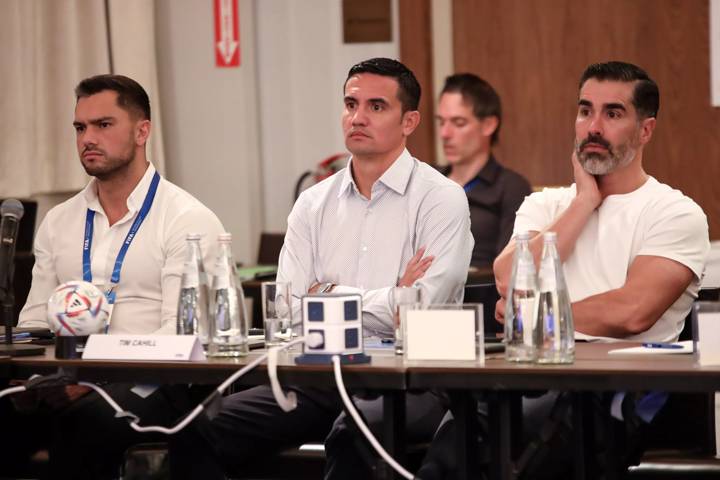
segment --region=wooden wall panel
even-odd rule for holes
[[[408,140],[408,148],[412,155],[421,160],[433,164],[435,163],[434,104],[433,95],[432,29],[430,0],[399,0],[399,32],[400,60],[413,71],[421,86],[422,92],[419,110],[421,115],[421,123]]]
[[[620,60],[632,62],[644,68],[659,85],[661,97],[658,125],[653,140],[645,149],[644,164],[646,171],[660,180],[680,189],[700,204],[707,214],[712,238],[720,238],[720,153],[720,108],[710,107],[709,26],[708,0],[456,0],[453,4],[454,60],[457,71],[471,71],[485,78],[496,87],[503,101],[504,113],[498,156],[506,164],[524,173],[534,185],[566,184],[572,181],[570,164],[579,77],[588,64],[599,61]]]

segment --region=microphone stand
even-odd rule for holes
[[[12,287],[12,280],[10,272],[4,273],[6,277],[7,282],[0,282],[0,284],[6,285],[7,287],[0,286],[0,302],[2,305],[2,317],[5,328],[5,339],[4,343],[0,344],[0,356],[19,356],[42,355],[45,353],[45,348],[37,345],[23,344],[14,344],[12,331],[14,311],[14,293]]]

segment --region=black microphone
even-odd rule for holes
[[[5,199],[0,206],[0,298],[2,317],[5,329],[5,342],[0,345],[0,355],[18,356],[35,355],[42,355],[45,350],[42,346],[21,344],[19,345],[13,344],[12,334],[14,302],[13,280],[15,251],[20,221],[24,213],[23,203],[15,199]]]
[[[5,199],[0,206],[0,213],[1,217],[0,226],[0,289],[6,292],[12,288],[13,280],[15,250],[20,221],[24,213],[24,208],[21,202],[16,199]]]

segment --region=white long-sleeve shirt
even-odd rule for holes
[[[203,234],[201,244],[206,268],[213,268],[216,253],[217,235],[225,230],[214,213],[185,191],[162,178],[151,208],[130,246],[122,266],[109,333],[148,334],[174,334],[181,277],[186,254],[186,234],[191,233]],[[150,164],[144,175],[127,200],[128,213],[111,227],[98,199],[95,179],[91,180],[84,190],[68,200],[50,210],[38,230],[34,246],[35,261],[31,289],[26,303],[20,314],[19,326],[47,328],[47,302],[56,286],[67,281],[83,279],[83,246],[87,209],[95,210],[91,255],[92,283],[102,288],[109,283],[118,252],[148,192],[155,168]]]
[[[473,245],[467,198],[462,188],[428,165],[415,159],[405,150],[373,186],[370,200],[361,195],[354,182],[351,172],[352,158],[347,168],[302,193],[289,215],[287,232],[279,260],[278,281],[292,281],[293,295],[298,298],[317,282],[331,282],[338,285],[332,292],[343,293],[357,292],[362,294],[364,328],[369,335],[393,336],[392,290],[404,273],[407,263],[420,247],[426,247],[426,255],[433,255],[435,259],[423,278],[416,283],[422,289],[423,304],[461,302]]]

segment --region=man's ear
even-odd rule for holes
[[[138,121],[136,125],[135,138],[136,143],[138,146],[142,146],[146,144],[148,140],[150,134],[151,128],[151,123],[148,119],[143,119]]]
[[[656,126],[656,118],[650,117],[641,121],[640,126],[639,138],[642,145],[643,145],[649,142]]]
[[[403,129],[403,136],[408,137],[416,129],[420,122],[420,112],[416,110],[412,111],[408,111],[404,113],[401,121]]]
[[[499,121],[498,117],[494,116],[489,116],[481,119],[481,125],[482,135],[486,137],[492,136],[497,129],[499,125]]]

